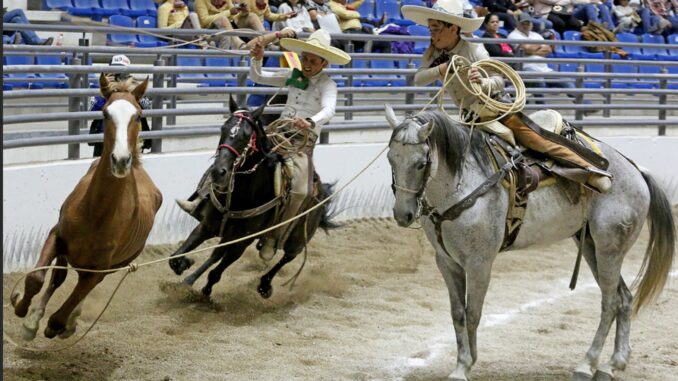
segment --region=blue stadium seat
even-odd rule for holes
[[[667,85],[668,89],[677,90],[678,90],[678,80],[669,80]],[[678,66],[668,66],[667,69],[669,74],[678,75]],[[678,35],[672,35],[674,36],[678,36]]]
[[[604,58],[604,53],[594,53],[587,50],[585,46],[579,45],[578,46],[572,45],[565,45],[564,48],[565,53],[572,53],[577,55],[582,58],[587,58],[600,59]],[[563,35],[563,40],[581,41],[581,33],[574,31],[566,31]]]
[[[374,2],[371,0],[366,0],[357,10],[363,18],[364,17],[371,19],[374,19],[375,15],[374,8],[375,10]],[[381,14],[378,16],[381,17]]]
[[[374,74],[370,76],[370,80],[365,84],[370,87],[377,86],[404,86],[404,80],[396,75],[388,74]],[[396,69],[396,62],[392,60],[371,60],[372,69]]]
[[[667,49],[663,48],[648,48],[644,47],[640,50],[642,50],[643,55],[650,56],[654,57],[656,60],[658,56],[668,55]],[[663,36],[660,35],[644,34],[641,36],[641,40],[643,43],[658,44],[664,44],[665,42]]]
[[[102,7],[104,10],[113,12],[113,14],[120,14],[125,15],[131,17],[135,17],[142,16],[146,15],[146,10],[140,11],[130,9],[129,4],[126,0],[102,0]]]
[[[68,88],[68,77],[63,73],[38,73],[38,78],[49,79],[49,81],[42,82],[45,88]],[[37,65],[62,65],[63,63],[61,57],[57,56],[40,56],[40,55],[35,58]]]
[[[353,87],[363,87],[367,86],[370,80],[369,75],[363,74],[358,75],[353,75]],[[355,59],[351,61],[353,69],[369,69],[369,62],[370,61],[366,60]]]
[[[407,20],[403,18],[400,12],[400,7],[397,2],[397,0],[376,0],[376,7],[375,14],[378,19],[385,11],[387,14],[387,22],[396,24],[402,26],[406,26],[413,25],[414,22]]]
[[[659,80],[655,79],[639,78],[637,83],[632,83],[632,87],[637,88],[647,89],[658,88],[659,86]],[[640,66],[638,70],[640,74],[661,74],[661,66]]]
[[[202,60],[198,57],[183,57],[179,56],[177,59],[177,66],[203,67]],[[206,78],[206,75],[203,73],[178,73],[177,78],[179,81],[184,80],[192,80],[201,80]]]
[[[3,35],[3,45],[7,45],[12,43],[13,37],[8,35]]]
[[[418,25],[412,25],[408,27],[408,31],[410,35],[417,36],[430,36],[430,32],[427,27],[422,26]],[[415,45],[412,53],[420,54],[424,52],[430,43],[426,41],[415,41]]]
[[[422,0],[401,0],[401,6],[407,5],[422,6],[426,6],[425,2]]]
[[[101,7],[98,0],[73,0],[74,7],[69,9],[68,8],[68,13],[77,16],[84,16],[89,17],[97,21],[101,21],[103,17],[113,16],[115,12],[110,10],[106,10]]]
[[[642,50],[638,47],[630,47],[626,46],[621,48],[629,54],[629,58],[633,59],[646,60],[653,60],[655,59],[654,55],[645,55]],[[639,42],[638,36],[634,34],[626,32],[622,32],[616,34],[618,41],[623,42],[635,43]]]
[[[120,45],[136,45],[138,41],[135,34],[107,34],[107,43],[110,43]],[[112,25],[130,28],[132,28],[135,26],[135,22],[130,17],[122,15],[114,15],[109,18],[109,24]]]
[[[69,10],[67,9],[73,8],[73,4],[71,0],[43,0],[43,10],[49,10],[58,9],[64,11]]]
[[[670,34],[666,39],[667,44],[671,46],[675,47],[675,49],[667,49],[667,54],[662,54],[657,56],[657,59],[662,60],[678,61],[678,34]]]
[[[584,84],[584,88],[602,88],[604,84],[605,79],[595,78],[585,79]],[[604,73],[605,69],[603,64],[585,64],[585,72],[590,73]]]
[[[145,15],[155,17],[157,16],[157,6],[153,0],[130,0],[130,9],[138,11],[144,11]],[[192,3],[194,2],[189,2]]]
[[[3,65],[34,65],[34,56],[7,55],[3,55]],[[41,89],[45,87],[41,83],[29,81],[23,82],[10,82],[6,82],[13,88],[18,88]],[[11,73],[6,75],[8,79],[25,79],[25,80],[37,78],[37,75],[33,73]]]
[[[206,77],[210,79],[209,80],[202,82],[201,85],[206,85],[212,87],[235,86],[237,82],[236,78],[233,74],[217,73],[206,73]],[[231,57],[205,57],[205,67],[219,67],[221,68],[234,66]]]
[[[633,65],[625,64],[615,64],[611,65],[612,73],[620,73],[628,75],[628,79],[613,79],[611,83],[611,88],[625,88],[634,87],[637,83],[637,78],[635,78],[634,74],[637,74],[638,70],[637,66]]]
[[[135,45],[143,48],[150,47],[160,47],[167,46],[168,43],[154,36],[146,34],[139,34],[135,36],[139,42]],[[136,23],[138,28],[142,29],[145,28],[157,28],[157,21],[154,17],[146,16],[142,16],[137,18]]]

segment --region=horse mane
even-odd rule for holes
[[[464,164],[464,156],[467,150],[475,157],[484,172],[485,172],[492,166],[485,152],[484,132],[476,128],[471,136],[469,128],[454,120],[443,111],[437,110],[432,111],[428,111],[417,114],[416,117],[422,125],[432,121],[434,122],[434,127],[429,137],[439,153],[444,159],[449,168],[455,173],[460,173]],[[396,136],[407,124],[403,124],[394,130],[393,136]],[[403,141],[403,142],[412,144],[418,142]],[[472,146],[468,149],[469,141]]]
[[[109,80],[107,88],[101,91],[106,90],[111,93],[116,92],[131,92],[140,84],[134,77],[130,77],[121,81],[116,81],[111,78]]]

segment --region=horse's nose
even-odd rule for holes
[[[414,214],[411,212],[399,213],[395,208],[394,210],[394,216],[396,220],[397,223],[401,226],[406,227],[412,224],[414,218]]]

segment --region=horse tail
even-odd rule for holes
[[[633,284],[637,289],[634,302],[634,314],[638,313],[642,306],[656,299],[661,292],[668,278],[675,254],[676,234],[671,205],[663,191],[649,173],[640,171],[646,182],[650,193],[650,205],[648,214],[650,238],[643,261],[637,277]]]
[[[341,227],[341,225],[332,221],[332,219],[339,213],[334,209],[334,205],[331,201],[324,204],[321,209],[322,209],[321,218],[319,226],[321,228],[327,233],[331,229],[335,229]],[[321,201],[325,200],[328,196],[332,194],[336,183],[322,183],[321,185],[319,199]]]

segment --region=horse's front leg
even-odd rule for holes
[[[193,250],[206,240],[212,237],[211,230],[206,225],[201,222],[191,233],[187,239],[184,242],[170,257],[174,257]],[[169,264],[175,274],[180,275],[187,269],[191,267],[195,261],[191,258],[185,256],[177,258],[172,258],[169,260]]]
[[[51,316],[45,329],[44,333],[47,338],[52,338],[59,334],[65,333],[68,320],[74,310],[99,282],[104,279],[106,274],[100,273],[80,272],[78,282],[69,296],[62,306]]]
[[[466,312],[466,278],[464,270],[451,258],[443,251],[436,254],[436,262],[441,273],[447,285],[451,307],[451,311],[457,344],[457,364],[455,369],[449,378],[452,380],[468,380],[468,375],[474,362],[470,345],[467,325]]]
[[[40,292],[44,283],[47,270],[42,270],[34,271],[27,275],[25,281],[24,290],[25,294],[23,296],[17,291],[10,296],[11,302],[15,309],[15,314],[22,318],[26,316],[33,297]],[[49,266],[57,255],[57,242],[56,227],[53,227],[49,234],[42,249],[39,259],[34,267]]]
[[[63,269],[53,269],[48,287],[37,306],[31,307],[28,314],[23,323],[23,336],[25,340],[33,340],[39,327],[40,321],[44,315],[46,306],[54,292],[62,285],[66,278],[69,270]],[[68,266],[67,259],[63,256],[58,256],[56,260],[56,266]]]
[[[253,239],[250,239],[227,247],[220,262],[208,275],[208,281],[202,290],[203,295],[207,296],[211,295],[213,286],[218,283],[224,270],[241,257],[246,247],[250,245]]]
[[[223,246],[217,248],[213,250],[209,258],[195,271],[184,279],[182,283],[192,286],[199,277],[212,266],[220,260],[224,255],[228,248]],[[223,238],[220,243],[226,242]]]
[[[268,299],[272,294],[272,287],[271,283],[273,279],[279,270],[292,260],[295,259],[298,253],[290,253],[286,251],[280,261],[268,272],[260,278],[260,283],[257,290],[262,297]]]

